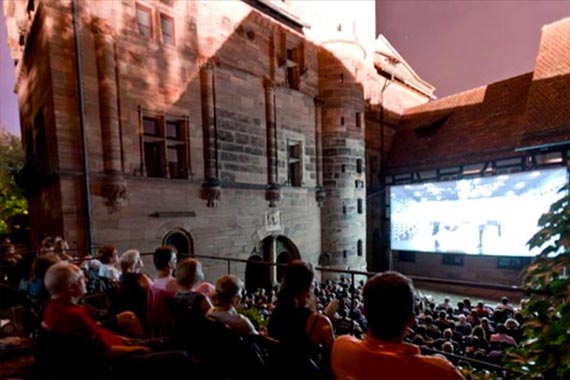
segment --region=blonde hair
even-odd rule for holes
[[[134,249],[130,249],[121,254],[120,259],[120,263],[121,271],[124,273],[129,272],[129,271],[134,269],[137,263],[140,259],[140,253],[138,250]]]
[[[190,288],[194,287],[197,283],[202,281],[204,277],[201,264],[199,261],[191,258],[186,258],[179,262],[176,268],[176,280],[178,284],[184,287]]]
[[[234,297],[238,296],[243,287],[242,283],[236,276],[232,275],[224,275],[217,280],[215,288],[216,288],[216,297],[221,300],[228,302],[230,302]]]
[[[76,282],[81,277],[82,273],[81,269],[75,265],[64,261],[60,261],[49,268],[46,273],[44,280],[45,285],[51,296],[56,296],[62,294],[66,289],[68,285]]]

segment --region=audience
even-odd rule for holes
[[[414,304],[414,290],[410,279],[396,272],[385,272],[371,278],[365,285],[363,294],[364,300],[364,310],[368,323],[369,328],[363,340],[347,335],[339,337],[334,344],[332,355],[332,368],[337,379],[421,379],[428,380],[463,379],[463,377],[453,365],[441,356],[422,356],[418,347],[407,343],[403,341],[407,328],[413,325],[415,319],[413,314]]]

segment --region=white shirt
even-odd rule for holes
[[[207,314],[208,317],[212,319],[223,323],[233,330],[237,332],[241,335],[245,335],[258,334],[255,328],[251,322],[248,318],[238,313],[234,310],[221,310],[217,307],[210,310]]]

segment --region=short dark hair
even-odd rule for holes
[[[381,339],[389,339],[401,337],[413,312],[414,298],[414,290],[412,282],[409,278],[397,272],[385,272],[376,275],[367,281],[363,291],[364,305],[364,311],[368,322],[368,326],[373,335]]]
[[[113,258],[115,253],[117,251],[114,245],[109,244],[101,246],[98,250],[97,257],[101,262],[105,264],[109,264]]]
[[[279,291],[278,297],[290,299],[298,296],[304,292],[309,290],[314,278],[314,272],[310,264],[300,260],[294,260],[289,263],[286,268],[283,277],[281,287]]]
[[[177,252],[174,248],[170,246],[161,246],[156,249],[153,254],[153,262],[157,270],[161,270],[165,268],[170,262],[172,258],[172,254]]]

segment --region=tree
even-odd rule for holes
[[[522,310],[527,320],[524,325],[524,341],[517,347],[511,350],[506,358],[506,367],[520,372],[516,379],[522,380],[541,379],[547,380],[570,379],[570,231],[570,183],[559,191],[564,195],[552,204],[549,210],[541,216],[538,222],[539,230],[527,243],[531,249],[535,247],[544,247],[536,261],[524,270],[523,285],[533,292]]]
[[[12,233],[21,228],[17,221],[23,219],[20,217],[28,214],[28,205],[22,191],[16,184],[14,178],[14,174],[23,167],[24,163],[23,152],[19,137],[9,133],[4,127],[0,126],[0,235]]]

